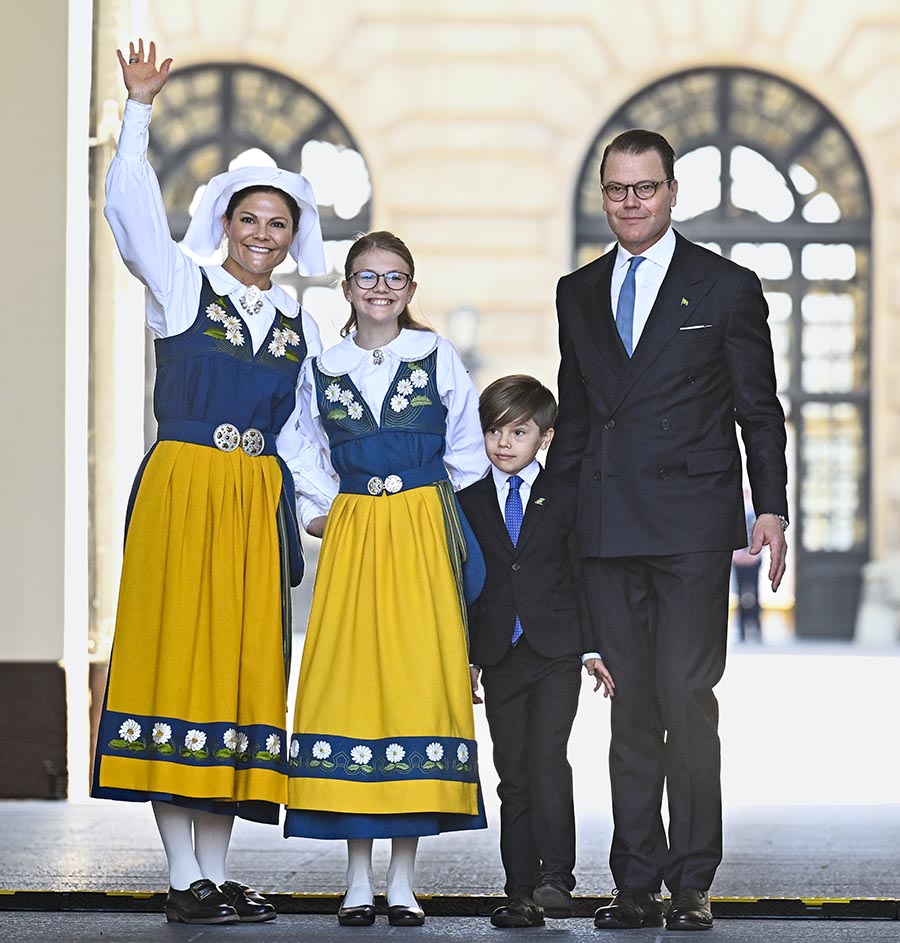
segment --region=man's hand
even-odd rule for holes
[[[474,665],[470,665],[470,673],[472,697],[472,704],[479,704],[483,703],[483,699],[478,695],[479,681],[479,677],[481,672],[481,668]]]
[[[593,676],[596,682],[593,689],[595,692],[603,686],[604,692],[604,697],[610,697],[614,696],[615,684],[611,676],[602,659],[596,658],[589,658],[584,663],[584,667],[588,675]]]
[[[781,521],[776,514],[764,513],[758,516],[753,527],[749,553],[755,556],[759,554],[764,546],[768,546],[770,551],[770,563],[768,575],[773,591],[777,591],[785,572],[787,545]]]

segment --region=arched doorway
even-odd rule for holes
[[[583,165],[575,197],[575,260],[580,265],[604,252],[611,238],[601,204],[599,169],[603,148],[619,131],[641,126],[662,132],[678,153],[679,204],[672,215],[679,232],[757,271],[769,302],[779,390],[788,422],[792,520],[791,537],[795,599],[794,623],[797,636],[851,637],[859,598],[861,567],[869,557],[870,353],[871,293],[871,199],[866,175],[856,148],[834,116],[806,92],[776,76],[748,69],[702,68],[670,76],[637,93],[616,111],[594,140]]]

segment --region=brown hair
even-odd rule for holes
[[[230,198],[224,214],[225,218],[230,222],[238,206],[245,198],[257,193],[267,193],[277,195],[283,199],[289,211],[292,222],[292,232],[296,235],[298,230],[301,213],[300,207],[295,199],[287,193],[279,188],[267,185],[252,185],[236,191]]]
[[[411,252],[401,239],[388,231],[374,231],[359,236],[349,250],[345,264],[344,280],[349,281],[354,271],[356,260],[362,255],[371,250],[382,250],[396,254],[405,261],[409,269],[410,279],[414,280],[415,266]],[[398,316],[398,324],[400,328],[424,331],[431,331],[429,327],[417,321],[410,312],[408,304]],[[340,335],[346,338],[357,326],[357,314],[351,303],[351,315],[341,329]]]
[[[557,415],[557,403],[552,393],[535,378],[528,375],[519,374],[499,378],[486,387],[479,399],[479,414],[483,433],[494,427],[533,419],[542,435],[553,426]]]
[[[657,152],[661,160],[666,178],[674,178],[675,151],[667,140],[659,133],[642,129],[631,129],[616,136],[605,148],[601,162],[600,171],[600,182],[604,181],[604,171],[607,158],[610,153],[626,153],[636,155],[640,155],[652,150]]]

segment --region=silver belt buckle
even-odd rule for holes
[[[240,445],[243,451],[249,456],[256,456],[262,453],[265,445],[265,439],[263,433],[252,427],[244,431],[240,439]]]
[[[213,444],[222,451],[227,452],[233,452],[241,443],[241,435],[239,431],[233,424],[227,423],[223,423],[216,427],[213,434]]]
[[[391,474],[384,481],[384,488],[390,495],[398,492],[403,488],[403,482],[399,475]]]
[[[367,490],[371,495],[376,496],[382,494],[385,489],[385,483],[379,476],[372,476],[367,483]]]

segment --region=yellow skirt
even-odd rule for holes
[[[468,817],[479,816],[477,764],[466,636],[458,584],[451,562],[444,512],[438,487],[428,486],[388,496],[340,494],[332,506],[320,556],[310,618],[301,665],[290,758],[289,812],[286,833],[334,837],[291,824],[304,820],[292,810],[313,810],[354,815],[388,815],[429,812]]]
[[[284,640],[290,617],[286,546],[283,538],[282,473],[276,457],[249,457],[240,449],[231,452],[165,440],[155,446],[144,468],[127,532],[115,634],[107,692],[98,741],[94,794],[114,799],[193,798],[217,803],[283,803],[287,800],[285,716],[286,692]]]

